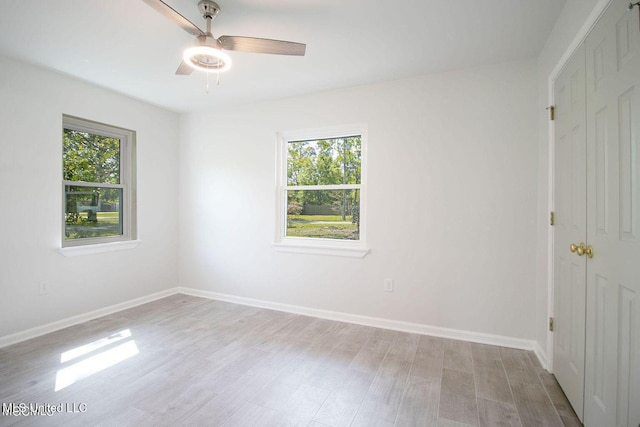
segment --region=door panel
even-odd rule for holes
[[[605,238],[608,234],[609,221],[608,220],[609,213],[608,204],[609,197],[608,190],[609,172],[608,153],[609,149],[608,114],[608,110],[606,106],[595,113],[594,122],[594,137],[595,151],[593,160],[595,164],[595,201],[596,205],[595,210],[596,234]]]
[[[640,313],[638,306],[640,291],[640,109],[639,95],[640,87],[640,30],[638,9],[627,11],[628,1],[614,0],[611,5],[586,39],[587,127],[587,238],[594,251],[594,257],[587,262],[587,302],[585,378],[585,426],[618,426],[635,427],[640,424]]]
[[[635,87],[631,87],[618,98],[618,117],[619,128],[618,130],[620,145],[620,238],[624,240],[638,241],[638,223],[637,216],[632,215],[638,207],[637,184],[635,177],[637,174],[637,163],[636,155],[638,146],[632,138],[633,117],[635,94]]]
[[[585,305],[585,287],[586,275],[585,258],[571,252],[569,248],[572,243],[578,244],[586,241],[586,141],[585,80],[585,48],[581,45],[555,82],[556,94],[555,149],[555,185],[554,200],[556,223],[554,234],[554,350],[553,360],[554,373],[581,421],[582,419],[584,385]]]

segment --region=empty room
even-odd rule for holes
[[[309,0],[1,0],[0,15],[0,426],[539,426],[639,427],[640,421],[640,2],[625,0],[400,0],[396,2]]]

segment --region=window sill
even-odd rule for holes
[[[276,250],[280,252],[292,253],[309,254],[333,256],[338,256],[356,258],[362,258],[368,254],[370,250],[369,248],[357,247],[342,247],[330,245],[321,245],[292,242],[280,242],[272,244]]]
[[[125,250],[132,249],[138,246],[143,241],[139,240],[129,240],[131,241],[114,242],[97,244],[82,246],[78,246],[66,247],[57,249],[57,252],[67,257],[79,256]]]

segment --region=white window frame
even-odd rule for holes
[[[278,251],[300,253],[341,256],[362,258],[370,251],[366,244],[367,222],[367,174],[367,126],[363,124],[347,125],[279,132],[276,139],[277,148],[276,169],[277,192],[276,201],[276,234],[274,246]],[[287,212],[287,190],[342,190],[344,189],[358,189],[360,193],[360,207],[359,218],[360,224],[359,241],[348,240],[286,236]],[[287,182],[287,166],[288,146],[289,142],[312,140],[330,139],[346,137],[360,134],[361,140],[361,169],[360,184],[289,186]]]
[[[130,241],[137,244],[136,209],[136,176],[135,169],[136,137],[135,131],[130,130],[67,115],[63,115],[62,130],[69,129],[119,139],[120,143],[120,184],[115,184],[62,180],[61,251],[62,255],[71,256],[86,253],[94,253],[131,248]],[[122,189],[122,235],[92,238],[66,239],[65,234],[66,186],[78,186]]]

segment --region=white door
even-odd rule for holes
[[[640,425],[640,113],[640,13],[638,5],[633,11],[627,11],[629,0],[614,0],[611,5],[586,39],[587,127],[587,244],[593,247],[593,258],[587,260],[587,318],[586,331],[585,426],[615,426],[636,427]]]
[[[586,129],[585,72],[585,45],[581,45],[555,81],[555,166],[554,177],[555,181],[554,198],[555,223],[554,234],[554,332],[553,363],[554,373],[579,418],[582,420],[584,387],[586,270],[586,258],[570,250],[571,245],[578,246],[586,241]]]

